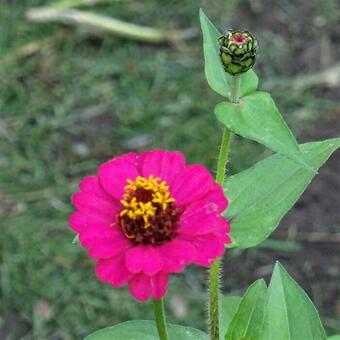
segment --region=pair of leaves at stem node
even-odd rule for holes
[[[318,314],[313,304],[307,295],[289,275],[281,265],[277,263],[274,270],[269,287],[267,288],[263,279],[257,281],[250,286],[242,298],[232,297],[224,297],[222,303],[221,326],[221,339],[230,340],[320,340],[326,340],[327,338]]]

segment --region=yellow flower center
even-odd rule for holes
[[[144,222],[144,228],[146,229],[152,226],[151,220],[157,214],[162,211],[166,211],[170,203],[174,203],[175,199],[170,196],[169,188],[166,182],[157,177],[151,175],[147,178],[139,176],[134,180],[127,179],[127,184],[124,188],[125,192],[121,201],[120,201],[124,208],[120,213],[120,218],[127,217],[132,220],[138,220],[142,219]]]

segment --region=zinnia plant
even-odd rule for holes
[[[257,91],[258,79],[252,68],[255,62],[258,44],[254,35],[247,31],[226,31],[222,36],[201,10],[200,16],[203,38],[206,77],[210,87],[225,99],[214,108],[215,115],[224,126],[215,179],[203,165],[188,165],[180,152],[156,150],[119,155],[99,166],[96,176],[85,177],[79,184],[80,191],[73,195],[72,202],[76,210],[70,217],[71,228],[78,234],[80,244],[88,250],[88,254],[96,263],[96,274],[99,280],[115,287],[128,286],[132,297],[139,301],[153,300],[155,321],[130,321],[94,332],[85,338],[92,340],[115,339],[167,339],[256,340],[323,340],[327,338],[316,309],[309,298],[278,262],[275,266],[269,286],[261,279],[252,284],[242,297],[221,296],[219,287],[222,276],[220,265],[225,249],[254,247],[266,239],[277,227],[281,219],[293,206],[317,172],[319,168],[340,145],[340,138],[299,145],[268,92]],[[167,291],[170,274],[180,273],[189,264],[209,267],[209,334],[199,330],[166,323],[163,300]],[[263,144],[275,153],[244,171],[232,176],[225,176],[232,133]]]

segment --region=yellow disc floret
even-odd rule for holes
[[[176,202],[170,195],[169,188],[166,182],[157,177],[151,175],[147,178],[139,176],[134,180],[127,179],[127,184],[124,188],[125,193],[122,200],[120,201],[124,208],[120,213],[120,217],[126,216],[133,220],[143,219],[144,223],[144,228],[148,228],[152,225],[150,221],[159,210],[164,211],[168,208],[169,203]]]

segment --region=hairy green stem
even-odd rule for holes
[[[163,298],[160,300],[154,300],[154,313],[158,332],[160,340],[169,340],[165,315]]]
[[[228,160],[228,156],[231,137],[232,132],[227,128],[225,128],[223,132],[220,149],[219,153],[217,169],[216,178],[216,182],[221,185],[223,185],[225,174],[226,165]]]
[[[210,268],[209,279],[209,316],[210,338],[212,340],[219,340],[219,313],[220,275],[220,271],[221,262],[222,258],[217,258]],[[223,182],[224,183],[226,167],[227,163],[230,144],[232,133],[228,128],[224,128],[219,154],[216,177],[216,182],[223,186]],[[239,102],[240,76],[235,76],[231,78],[230,85],[230,101],[235,104]]]
[[[232,76],[230,82],[230,100],[231,102],[236,104],[239,103],[239,96],[240,90],[241,76],[239,75],[235,75],[237,76]]]

